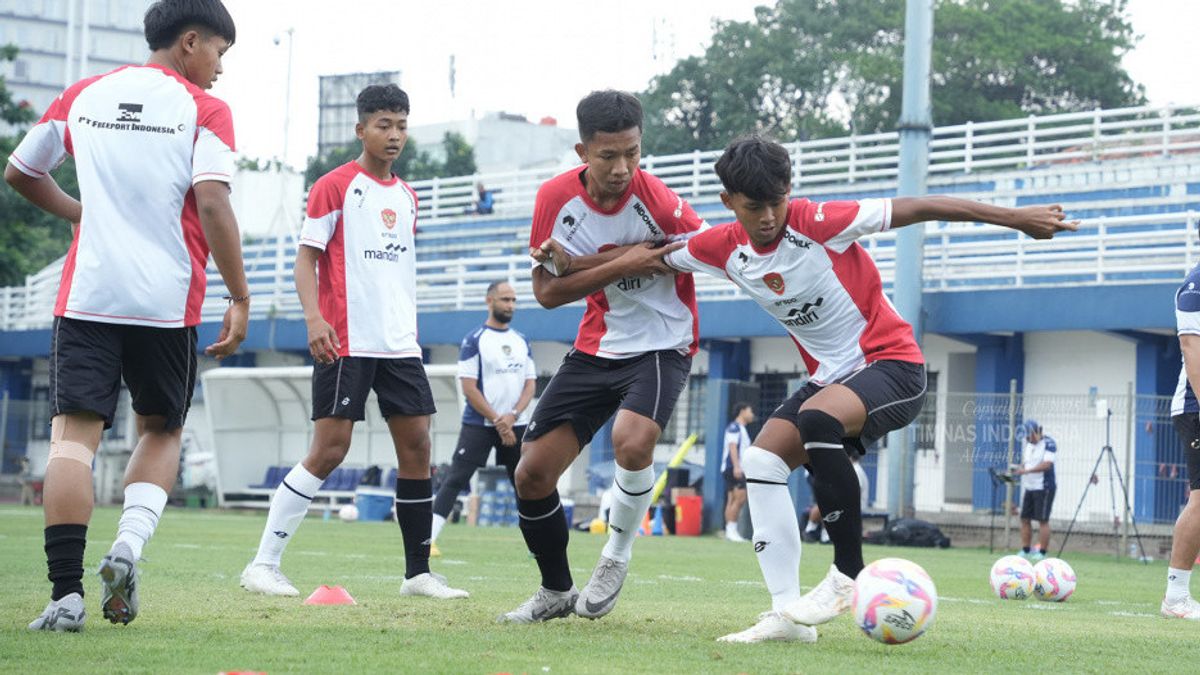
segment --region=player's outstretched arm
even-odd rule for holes
[[[1078,221],[1067,221],[1061,205],[1041,205],[1013,208],[997,206],[969,200],[944,196],[928,196],[924,197],[900,197],[892,200],[893,210],[890,227],[893,229],[920,222],[933,221],[962,222],[984,222],[1020,231],[1036,239],[1049,239],[1059,232],[1077,230]]]
[[[36,206],[49,213],[65,220],[74,225],[80,222],[82,215],[82,207],[80,202],[62,190],[52,176],[48,174],[38,177],[31,176],[23,172],[10,163],[5,168],[4,176],[6,181],[17,193]]]
[[[535,296],[542,306],[551,309],[583,298],[624,277],[649,275],[658,272],[669,273],[673,271],[662,262],[666,255],[686,245],[682,242],[656,248],[652,243],[647,242],[631,246],[618,256],[593,268],[580,271],[572,270],[565,276],[554,276],[541,265],[533,269],[532,285]],[[573,261],[568,267],[574,267]]]
[[[239,231],[229,197],[229,185],[219,181],[202,181],[193,186],[198,215],[213,259],[227,288],[231,302],[225,314],[222,327],[216,342],[206,348],[205,353],[218,359],[234,354],[247,335],[249,307],[249,290],[244,270]]]

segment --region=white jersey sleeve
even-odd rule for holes
[[[306,208],[306,217],[302,225],[298,243],[324,251],[335,231],[342,214],[343,205],[340,192],[335,181],[323,177],[314,184],[309,193]]]
[[[208,181],[230,182],[235,169],[235,148],[232,116],[228,105],[218,99],[206,97],[197,100],[197,126],[192,165],[192,184]]]

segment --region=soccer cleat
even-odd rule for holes
[[[583,618],[595,619],[605,616],[614,608],[628,571],[628,563],[601,556],[591,578],[580,593],[575,606],[575,613]]]
[[[567,617],[574,612],[577,600],[580,596],[579,591],[573,586],[567,591],[553,591],[542,587],[528,600],[513,610],[501,616],[496,620],[500,623],[516,623],[525,624],[542,622],[557,618]]]
[[[278,565],[257,564],[252,561],[242,572],[240,583],[241,587],[250,592],[271,596],[280,596],[295,597],[301,594],[281,571]]]
[[[1024,559],[1029,559],[1031,555],[1031,552],[1022,550],[1016,553],[1016,555]]]
[[[86,613],[82,596],[78,593],[71,593],[59,599],[51,601],[40,616],[28,625],[28,630],[39,631],[70,632],[79,632],[83,630],[86,617]]]
[[[1031,562],[1035,563],[1045,559],[1047,554],[1039,549],[1034,549],[1028,554],[1027,559]]]
[[[102,582],[103,593],[101,605],[104,617],[114,624],[119,623],[126,625],[136,618],[139,606],[137,584],[137,570],[129,544],[117,541],[103,559],[98,572]]]
[[[758,622],[748,629],[720,637],[716,641],[730,643],[741,643],[745,644],[772,641],[815,643],[818,637],[817,630],[810,626],[797,624],[784,617],[780,612],[772,611],[760,614]]]
[[[1200,621],[1200,602],[1195,601],[1190,595],[1180,600],[1170,602],[1166,599],[1163,600],[1160,610],[1162,615],[1166,618],[1176,618],[1196,621]]]
[[[441,557],[442,554],[436,543],[431,542],[430,546],[429,557]]]
[[[420,596],[438,599],[453,599],[469,597],[469,593],[464,590],[452,588],[447,585],[443,577],[439,578],[431,573],[423,573],[403,581],[400,590],[400,596]]]
[[[811,626],[825,623],[850,610],[855,581],[838,570],[832,564],[827,576],[815,587],[799,599],[789,604],[782,612],[785,617],[799,624]]]
[[[740,535],[736,528],[727,528],[725,532],[725,537],[726,541],[743,543],[748,540]]]

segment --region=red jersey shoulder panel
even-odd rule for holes
[[[582,187],[579,176],[585,167],[575,167],[543,183],[539,188],[536,196],[530,238],[530,247],[536,247],[550,237],[554,227],[556,218],[563,205],[578,195]]]

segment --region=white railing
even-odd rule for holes
[[[1200,212],[1182,211],[1173,213],[1095,219],[1082,222],[1078,232],[1038,242],[1012,231],[986,225],[937,223],[927,226],[924,268],[925,290],[950,292],[994,289],[1107,284],[1163,283],[1177,280],[1200,259],[1195,233]],[[418,308],[423,312],[478,308],[482,306],[487,286],[496,279],[509,279],[522,303],[533,303],[528,259],[524,254],[463,258],[417,261]],[[247,274],[253,296],[252,317],[297,319],[303,316],[291,279],[294,241],[287,239],[245,246]],[[27,330],[47,327],[50,323],[62,261],[36,274],[26,286],[0,288],[0,330]],[[862,240],[879,268],[886,289],[891,287],[895,265],[895,232],[888,232]],[[732,300],[746,297],[727,281],[696,274],[697,296],[702,300]],[[202,314],[204,321],[219,321],[225,308],[223,283],[214,267],[208,269],[209,288]]]
[[[1200,106],[1170,106],[1111,109],[939,127],[935,128],[929,145],[930,177],[1140,157],[1170,157],[1176,154],[1200,151]],[[897,131],[792,143],[787,145],[794,158],[794,183],[796,188],[867,181],[896,181],[898,169],[899,140]],[[459,219],[474,206],[476,181],[495,191],[495,215],[523,217],[531,213],[536,190],[543,182],[557,173],[554,168],[418,181],[412,184],[420,199],[421,222],[428,224]],[[642,166],[659,177],[683,197],[693,201],[716,200],[721,188],[711,166],[721,153],[720,149],[643,158]]]

